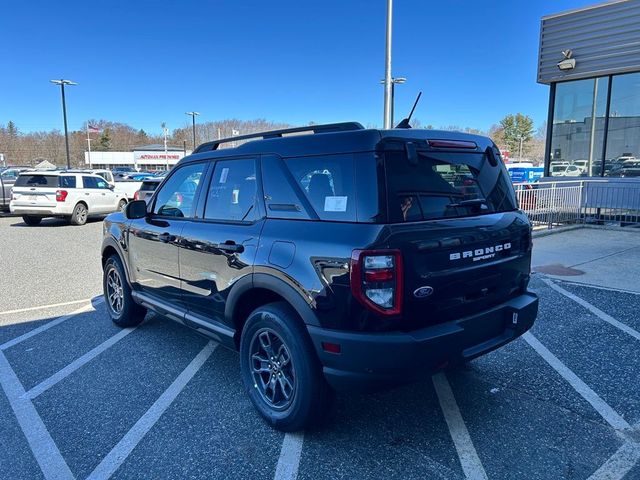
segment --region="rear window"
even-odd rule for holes
[[[15,187],[48,187],[55,188],[59,187],[59,175],[31,174],[21,174],[17,179],[15,183]]]
[[[154,181],[143,181],[141,185],[140,190],[147,191],[155,191],[160,182]]]
[[[388,194],[388,209],[391,222],[406,222],[470,216],[515,210],[516,206],[515,194],[503,166],[491,166],[484,153],[430,152],[419,152],[418,157],[418,165],[411,165],[403,152],[388,152],[385,160]]]

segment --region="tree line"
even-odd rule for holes
[[[12,120],[5,125],[0,124],[0,153],[4,153],[6,165],[22,165],[31,166],[45,160],[57,165],[66,165],[66,158],[64,134],[59,130],[32,132],[23,132]],[[538,164],[543,162],[546,125],[534,131],[533,120],[527,116],[519,113],[512,115],[508,115],[487,131],[453,125],[437,127],[438,129],[456,131],[486,135],[492,138],[500,148],[509,149],[512,159],[521,156]],[[130,151],[134,148],[150,144],[164,144],[164,134],[149,133],[142,129],[137,129],[124,123],[92,119],[86,123],[100,129],[100,133],[90,133],[92,151]],[[235,134],[244,134],[290,127],[293,125],[260,119],[250,120],[227,119],[218,121],[204,122],[196,125],[196,145],[219,138],[231,137]],[[84,153],[87,149],[87,130],[69,132],[69,144],[72,167],[84,166]],[[167,144],[189,150],[193,149],[193,139],[192,126],[186,123],[183,127],[175,129],[168,133]],[[412,122],[414,128],[435,129],[433,125],[424,125],[417,119]],[[376,125],[370,124],[366,126],[375,129]]]

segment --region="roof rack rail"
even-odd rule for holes
[[[298,127],[264,132],[260,132],[244,135],[230,137],[204,143],[198,146],[193,152],[194,154],[209,151],[217,150],[221,144],[234,142],[242,140],[255,139],[266,139],[283,137],[288,134],[293,134],[301,132],[310,132],[314,134],[321,133],[335,132],[355,130],[360,130],[365,129],[359,122],[345,122],[319,125],[310,125],[302,127]]]

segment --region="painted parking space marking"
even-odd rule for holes
[[[287,433],[283,440],[281,450],[274,477],[274,480],[294,480],[297,478],[299,466],[304,440],[304,432],[297,432],[295,433]]]
[[[530,332],[526,332],[522,337],[541,357],[573,387],[575,391],[587,401],[600,415],[605,421],[615,429],[619,431],[627,431],[632,428],[627,421],[615,411],[583,381],[560,360],[553,354]]]
[[[0,316],[5,315],[21,313],[39,310],[59,307],[91,302],[91,298],[87,299],[59,303],[40,306],[11,310],[0,312]]]
[[[432,376],[433,382],[438,399],[458,455],[465,477],[470,480],[486,480],[488,477],[480,460],[463,419],[453,393],[450,385],[444,373],[440,372]]]
[[[106,456],[87,478],[92,480],[107,479],[114,474],[135,448],[156,423],[210,356],[219,344],[209,341],[206,345],[145,413]]]
[[[591,312],[602,320],[624,332],[636,339],[640,341],[640,333],[627,325],[617,320],[588,302],[561,287],[549,279],[545,278],[540,279],[551,288],[561,294],[577,303]]]
[[[626,475],[640,460],[640,444],[627,441],[595,472],[587,480],[622,480]]]
[[[47,479],[65,480],[75,478],[38,413],[30,400],[26,398],[24,388],[4,355],[0,350],[0,382],[21,429],[42,472]]]
[[[134,331],[135,327],[122,330],[80,357],[50,377],[41,382],[26,393],[27,397],[32,400],[86,364]]]
[[[105,301],[103,297],[98,297],[93,302],[93,303],[82,307],[66,315],[57,318],[20,336],[17,337],[0,345],[0,351],[2,351],[12,347],[61,323],[78,315],[92,310]]]

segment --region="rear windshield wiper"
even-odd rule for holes
[[[465,200],[455,203],[451,203],[445,206],[448,208],[469,207],[476,206],[480,206],[484,205],[486,209],[487,203],[485,199],[471,199],[469,200]]]

